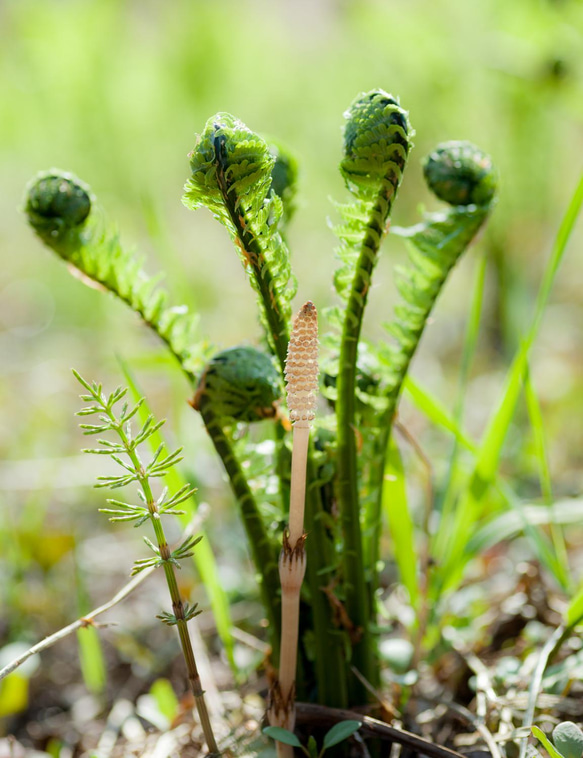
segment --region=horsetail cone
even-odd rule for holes
[[[496,192],[496,176],[491,158],[469,141],[449,141],[438,145],[435,149],[425,160],[423,170],[426,181],[432,192],[440,199],[453,206],[475,205],[480,206],[488,205],[492,200]]]
[[[276,416],[276,403],[280,396],[279,376],[271,360],[267,355],[252,347],[241,346],[222,351],[213,357],[201,377],[193,403],[194,408],[199,410],[203,399],[210,404],[215,415],[232,421],[253,422]]]
[[[294,318],[292,333],[289,341],[285,372],[287,396],[291,422],[296,426],[307,425],[314,419],[316,407],[318,390],[318,335],[317,310],[312,302],[308,301]]]
[[[55,247],[67,232],[82,227],[91,212],[92,201],[89,189],[85,184],[71,174],[54,170],[40,174],[33,179],[27,190],[25,209],[29,222],[37,234],[51,247]]]
[[[401,108],[397,99],[383,90],[379,89],[358,95],[344,115],[347,120],[344,131],[344,157],[340,165],[341,171],[348,185],[352,185],[361,190],[377,192],[379,182],[389,180],[395,189],[399,185],[408,154],[412,146],[411,137],[414,133],[410,124],[407,111]]]

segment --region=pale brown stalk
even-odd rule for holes
[[[314,418],[318,386],[318,355],[317,312],[313,303],[307,302],[295,317],[289,344],[285,370],[290,418],[293,425],[293,441],[290,496],[289,527],[284,533],[282,549],[279,562],[279,571],[282,590],[282,625],[279,676],[272,688],[269,714],[270,724],[293,731],[295,724],[295,682],[297,663],[299,624],[300,592],[306,569],[304,520],[306,485],[306,468],[311,422]],[[293,754],[293,747],[277,742],[278,758],[290,758]]]

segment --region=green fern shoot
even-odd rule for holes
[[[199,334],[197,317],[189,312],[186,306],[170,306],[168,294],[159,284],[159,277],[150,277],[143,268],[142,261],[124,248],[116,231],[108,227],[95,209],[95,200],[88,186],[71,174],[54,169],[37,175],[27,187],[25,210],[30,224],[42,241],[68,264],[73,274],[87,283],[110,292],[124,302],[141,317],[145,324],[157,334],[177,361],[190,381],[194,383],[204,353]]]

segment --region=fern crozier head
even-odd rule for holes
[[[344,157],[340,167],[347,184],[365,189],[378,186],[379,181],[389,179],[394,186],[398,185],[407,157],[412,145],[411,140],[413,133],[407,113],[399,104],[397,99],[380,88],[357,96],[344,115],[347,120],[344,131]]]
[[[465,206],[469,205],[486,206],[492,201],[496,192],[496,174],[490,157],[470,142],[464,141],[449,141],[438,145],[435,149],[424,161],[423,169],[425,178],[430,189],[438,198],[453,206]]]
[[[224,350],[213,357],[207,366],[201,378],[193,404],[196,409],[200,409],[203,401],[208,402],[216,415],[229,421],[253,422],[276,416],[276,403],[281,393],[279,375],[272,361],[267,355],[252,347],[241,346]]]
[[[91,212],[92,200],[89,188],[74,175],[57,170],[52,170],[38,174],[27,187],[25,209],[29,222],[37,234],[43,239],[56,241],[68,231],[83,225]]]
[[[216,192],[227,191],[244,177],[245,182],[251,184],[253,179],[270,181],[270,173],[275,160],[270,154],[266,142],[246,126],[242,121],[226,112],[219,112],[207,120],[204,131],[198,136],[194,149],[189,153],[191,177],[186,187],[187,193],[183,201],[190,207],[199,207],[205,204],[203,200],[205,195],[211,196]]]

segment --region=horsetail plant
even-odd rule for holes
[[[109,514],[112,522],[135,522],[136,528],[149,521],[154,529],[156,544],[145,536],[144,541],[154,555],[136,561],[132,570],[132,576],[150,568],[163,567],[172,603],[172,613],[162,612],[157,617],[164,623],[177,628],[189,680],[203,732],[210,754],[220,755],[214,735],[188,630],[188,622],[200,613],[196,604],[190,605],[182,601],[175,573],[180,567],[180,561],[191,556],[200,537],[188,536],[174,551],[168,546],[161,516],[184,514],[176,507],[192,496],[194,491],[187,485],[171,496],[165,488],[157,499],[154,495],[151,480],[162,477],[181,460],[181,448],[163,457],[163,448],[159,447],[147,465],[141,459],[138,448],[163,425],[164,421],[156,421],[151,414],[137,434],[132,429],[131,420],[138,412],[143,399],[130,408],[126,401],[118,414],[115,406],[127,395],[127,389],[118,388],[108,396],[104,395],[101,384],[87,382],[77,371],[74,375],[87,392],[80,397],[88,405],[76,414],[83,417],[98,416],[98,423],[79,425],[86,436],[114,432],[118,440],[98,439],[98,447],[83,452],[108,456],[125,470],[123,474],[98,477],[97,487],[122,488],[135,482],[139,486],[138,495],[142,502],[137,504],[108,498],[109,507],[99,511]]]
[[[279,572],[282,594],[281,638],[279,671],[278,678],[271,690],[270,719],[273,725],[292,731],[295,725],[295,688],[297,665],[300,604],[300,592],[306,570],[304,519],[306,486],[306,471],[311,423],[314,419],[318,389],[318,335],[317,312],[313,303],[308,301],[295,317],[288,349],[285,374],[286,378],[288,407],[293,428],[293,441],[289,514],[289,524],[283,535],[283,543],[279,561]],[[289,745],[277,742],[278,755],[282,758],[294,755]]]

